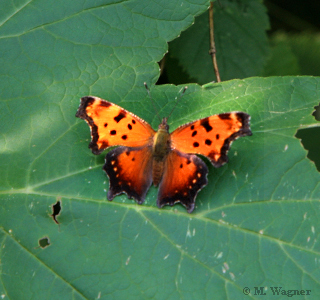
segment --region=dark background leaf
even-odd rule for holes
[[[266,31],[269,27],[265,6],[259,1],[255,0],[249,0],[247,1],[227,1],[215,2],[214,6],[215,40],[219,70],[222,80],[227,80],[237,78],[243,78],[251,76],[260,75],[263,69],[269,48]],[[175,68],[175,62],[178,62],[183,69],[200,84],[215,80],[215,76],[209,54],[210,45],[209,40],[209,24],[208,11],[207,11],[195,19],[195,24],[186,31],[182,33],[180,37],[170,43],[168,63],[166,65],[169,69],[169,77],[173,82],[180,83],[184,83],[183,79],[173,73],[172,76],[170,70]]]

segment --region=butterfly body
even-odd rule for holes
[[[149,124],[135,115],[112,103],[96,97],[90,96],[82,98],[76,116],[83,119],[89,124],[91,131],[91,142],[89,146],[94,154],[100,154],[103,150],[112,146],[120,146],[108,152],[103,168],[109,178],[110,185],[107,196],[110,201],[118,194],[126,193],[129,198],[133,198],[140,204],[144,202],[146,194],[152,183],[159,188],[157,203],[159,207],[166,205],[173,205],[179,202],[187,208],[188,212],[192,212],[194,208],[196,195],[207,183],[208,167],[196,154],[206,155],[215,167],[219,167],[228,161],[227,153],[233,140],[241,136],[251,135],[249,124],[250,116],[245,113],[237,112],[215,115],[180,126],[170,134],[167,118],[163,118],[156,132]]]
[[[153,163],[152,168],[152,172],[153,184],[157,187],[160,182],[162,177],[165,159],[170,150],[170,140],[169,127],[167,124],[167,120],[165,117],[160,124],[156,133],[153,140],[152,157]]]

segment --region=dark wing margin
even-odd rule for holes
[[[242,126],[237,132],[235,132],[228,137],[224,142],[222,148],[221,146],[221,151],[219,159],[216,162],[210,155],[208,156],[212,164],[216,167],[220,167],[226,163],[228,162],[228,158],[227,154],[230,149],[232,142],[240,137],[247,136],[251,136],[252,134],[251,130],[250,129],[250,115],[246,113],[242,112],[238,112],[234,113],[237,119],[241,122]],[[221,114],[218,116],[222,119],[228,119],[230,114],[228,113],[224,113],[226,114]]]
[[[87,122],[90,128],[91,134],[91,142],[89,143],[89,147],[92,151],[92,153],[98,155],[103,152],[104,149],[108,147],[108,145],[105,145],[105,147],[100,149],[99,148],[97,143],[99,139],[98,128],[93,119],[89,116],[88,115],[86,111],[86,108],[91,105],[95,102],[97,98],[95,97],[89,96],[85,96],[87,97],[82,97],[81,100],[80,105],[77,111],[75,116],[84,120]],[[109,102],[103,101],[106,105],[110,106]]]

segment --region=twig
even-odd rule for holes
[[[221,80],[218,68],[216,56],[216,51],[214,39],[214,31],[213,12],[213,2],[210,2],[209,15],[210,34],[210,48],[209,53],[212,57],[213,65],[217,81],[217,82],[221,82]]]

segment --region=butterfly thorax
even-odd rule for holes
[[[154,137],[152,153],[153,161],[153,168],[152,172],[153,180],[154,185],[157,186],[160,182],[162,177],[164,166],[164,162],[167,155],[170,149],[170,140],[169,127],[167,123],[167,118],[163,118],[163,119],[158,128],[158,130]]]

